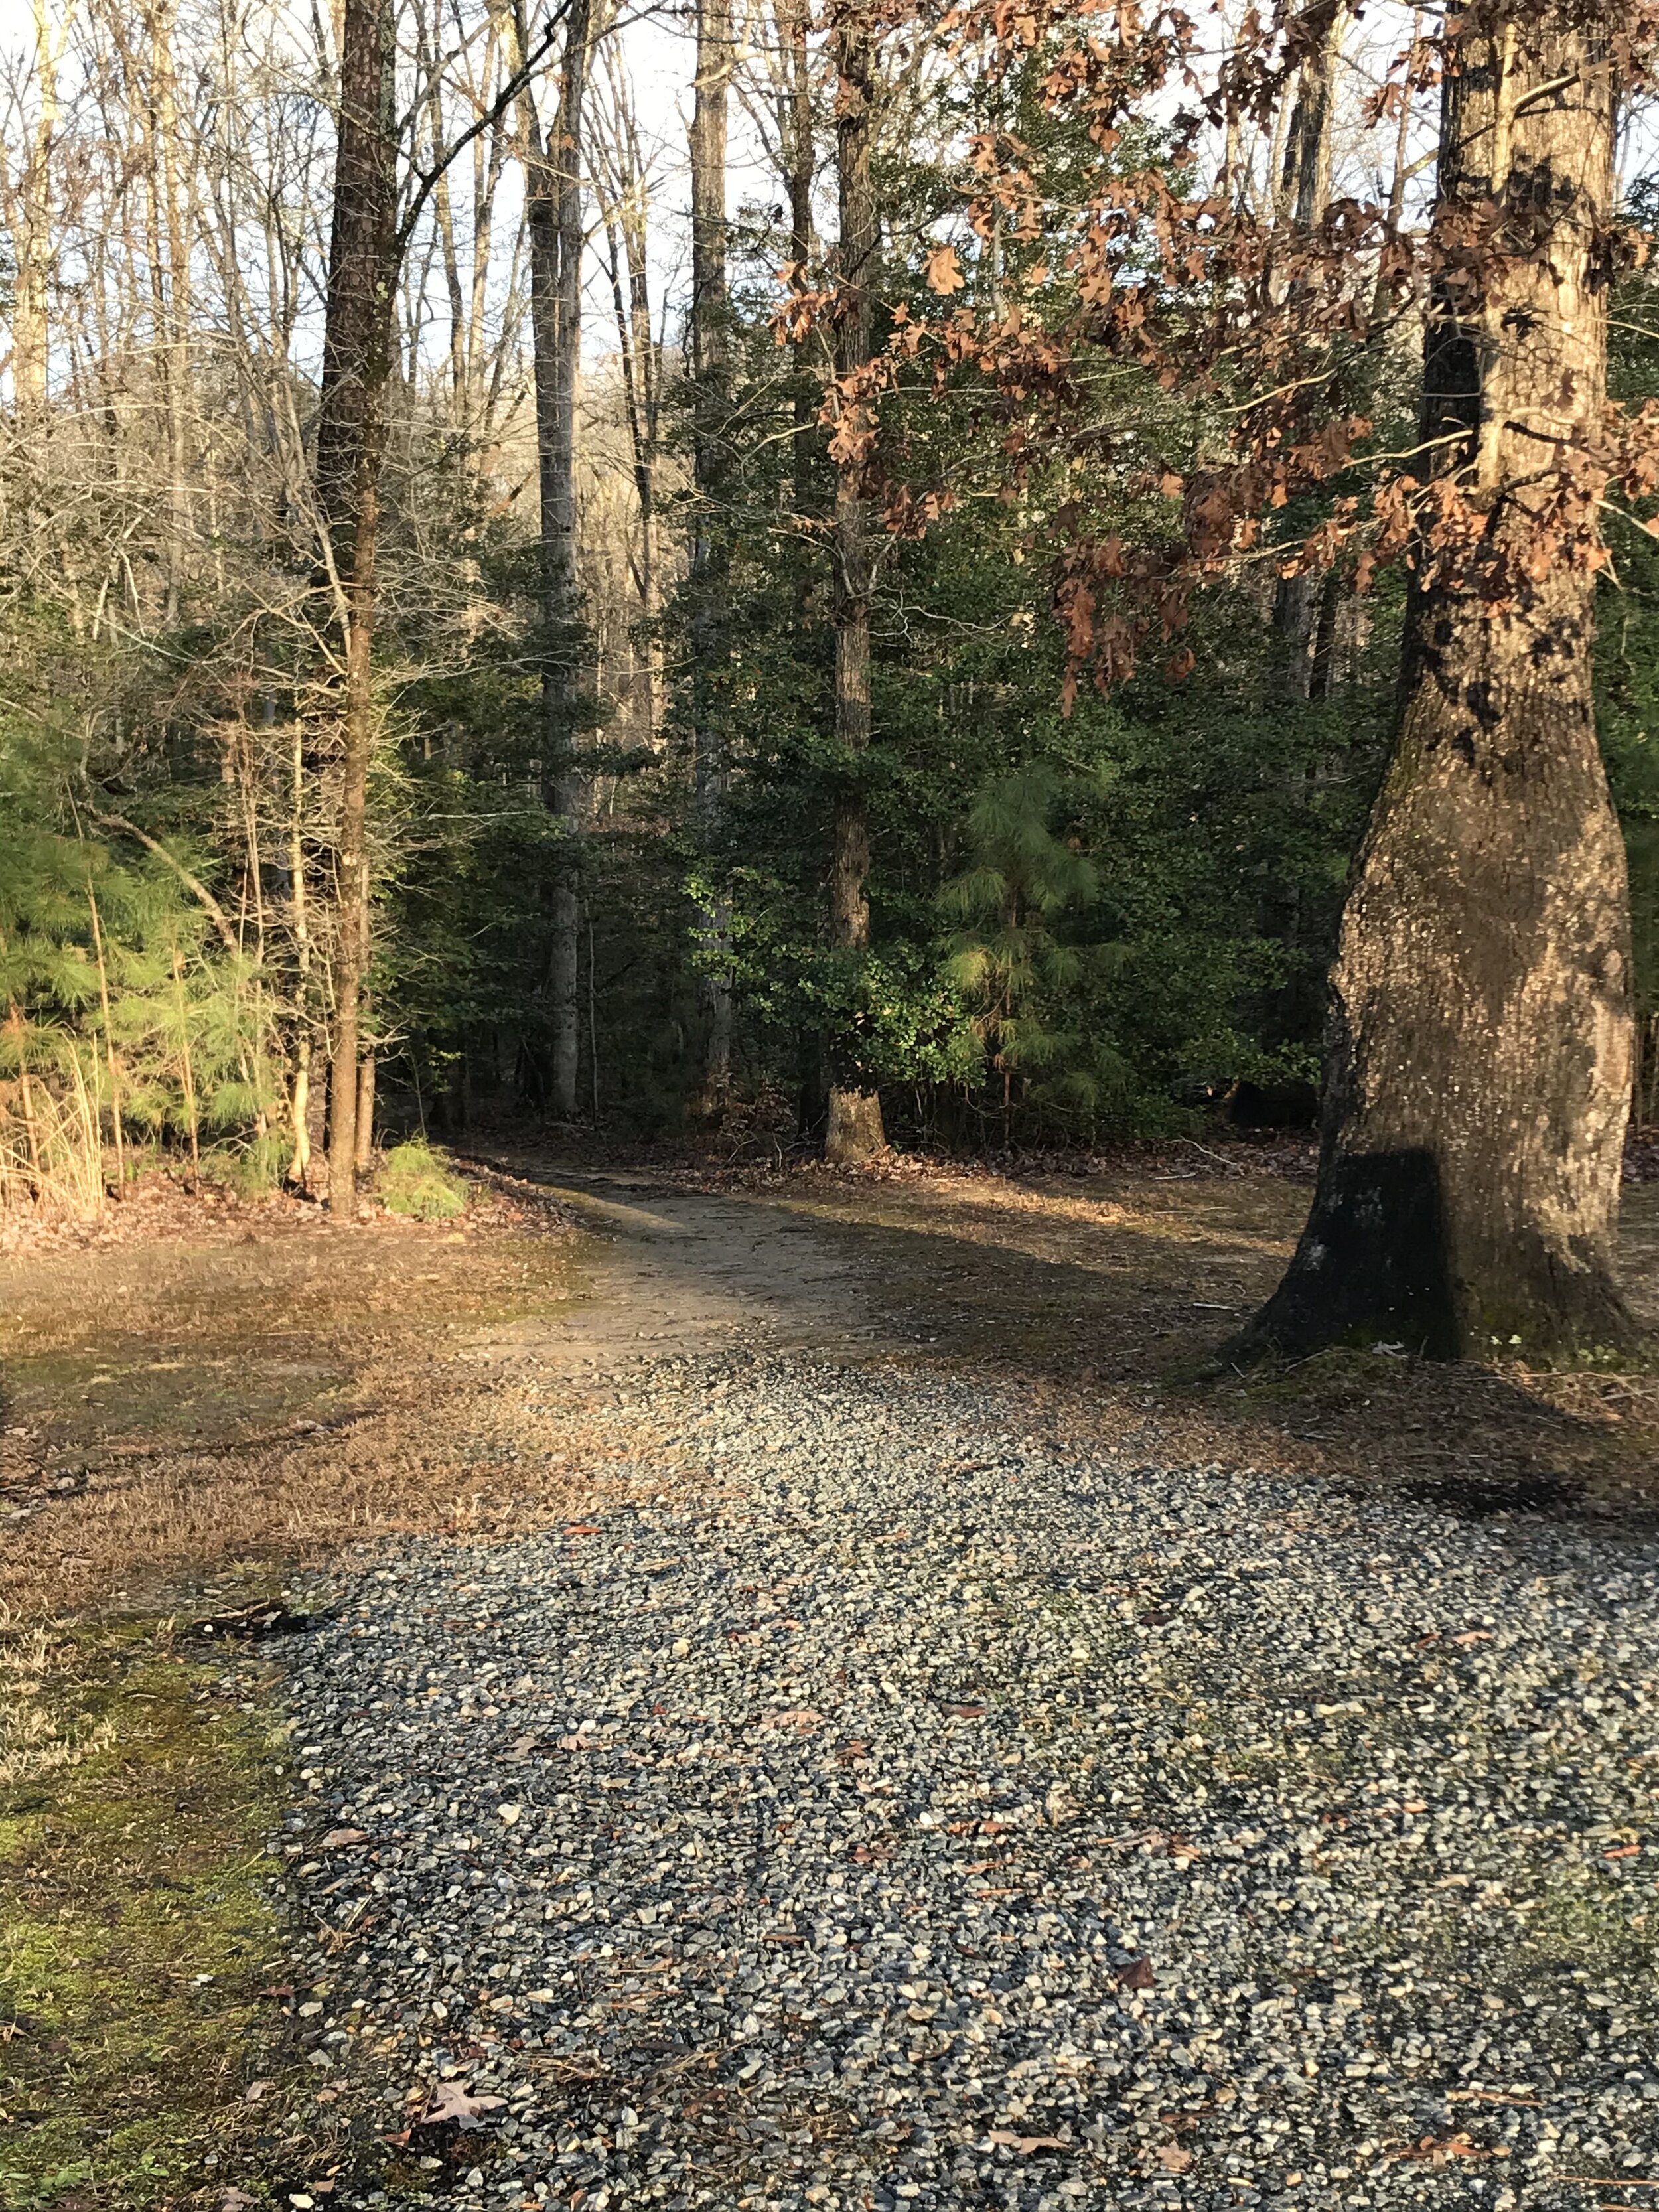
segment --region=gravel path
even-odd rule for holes
[[[1009,1396],[921,1371],[716,1354],[669,1358],[617,1393],[608,1422],[670,1435],[592,1522],[504,1543],[398,1542],[362,1552],[293,1683],[307,1808],[293,1815],[292,1875],[324,1929],[301,2019],[323,2098],[379,2098],[378,2127],[408,2137],[393,2183],[458,2206],[621,2207],[1436,2205],[1550,2208],[1659,2203],[1659,2021],[1653,1803],[1659,1777],[1659,1553],[1591,1529],[1518,1518],[1475,1524],[1207,1468],[1172,1471],[1044,1443]],[[331,2203],[381,2203],[375,2185],[343,2184]]]
[[[1384,2205],[1659,2212],[1659,1546],[1613,1530],[1528,1516],[1479,1522],[1220,1468],[1154,1465],[1151,1435],[1083,1449],[1042,1426],[1032,1401],[888,1357],[847,1252],[771,1212],[614,1181],[581,1202],[611,1236],[591,1303],[538,1338],[482,1345],[550,1448],[594,1452],[606,1483],[589,1520],[538,1536],[362,1546],[326,1594],[331,1617],[295,1653],[294,1740],[307,1796],[278,1849],[319,1936],[294,2005],[320,2105],[395,2144],[313,2203],[483,2208],[1083,2208]]]

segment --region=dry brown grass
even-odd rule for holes
[[[0,1437],[0,1602],[25,1620],[95,1606],[145,1606],[233,1565],[305,1564],[356,1535],[400,1528],[480,1529],[564,1510],[574,1485],[568,1451],[552,1454],[521,1390],[501,1387],[504,1369],[532,1358],[536,1330],[580,1297],[580,1239],[558,1208],[485,1191],[461,1228],[385,1220],[341,1228],[311,1209],[280,1200],[256,1207],[161,1193],[104,1234],[42,1237],[0,1258],[0,1354],[6,1382],[5,1434]]]
[[[548,1337],[581,1301],[584,1245],[565,1214],[522,1185],[486,1179],[465,1229],[386,1221],[342,1229],[309,1208],[160,1194],[94,1231],[47,1237],[0,1255],[0,1346],[9,1395],[0,1449],[0,1603],[22,1621],[92,1607],[169,1604],[205,1577],[316,1562],[350,1539],[396,1529],[487,1533],[587,1510],[620,1444],[586,1418],[586,1397],[568,1377],[549,1393]],[[1029,1388],[1033,1410],[1179,1462],[1210,1459],[1334,1480],[1347,1489],[1400,1486],[1480,1507],[1532,1487],[1540,1499],[1618,1510],[1659,1502],[1659,1376],[1529,1373],[1513,1366],[1444,1368],[1353,1351],[1243,1375],[1203,1370],[1218,1342],[1270,1290],[1301,1226],[1308,1189],[1243,1156],[1243,1172],[1185,1175],[1166,1156],[1090,1176],[1010,1177],[913,1166],[891,1175],[719,1178],[725,1194],[790,1212],[850,1248],[876,1304],[923,1355],[998,1372]],[[1659,1184],[1628,1191],[1625,1249],[1633,1302],[1658,1327]]]

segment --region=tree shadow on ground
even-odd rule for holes
[[[813,1183],[757,1199],[809,1215],[823,1231],[854,1245],[878,1310],[933,1356],[1017,1377],[1109,1437],[1144,1437],[1148,1450],[1322,1478],[1346,1489],[1400,1492],[1474,1518],[1509,1511],[1628,1515],[1659,1508],[1659,1373],[1531,1372],[1513,1363],[1442,1364],[1369,1348],[1338,1348],[1299,1362],[1216,1371],[1215,1349],[1274,1286],[1306,1215],[1307,1187],[1267,1176],[1181,1180],[1116,1176],[1048,1182],[939,1176]],[[1652,1261],[1659,1249],[1659,1186],[1628,1192],[1624,1249],[1632,1304],[1650,1330],[1659,1328]]]

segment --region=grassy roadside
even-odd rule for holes
[[[277,1704],[281,1646],[204,1644],[187,1622],[269,1594],[289,1569],[325,1564],[343,1543],[394,1528],[486,1529],[506,1517],[558,1510],[570,1477],[532,1452],[527,1393],[501,1388],[505,1370],[580,1292],[579,1244],[560,1210],[482,1185],[461,1218],[439,1206],[342,1229],[312,1208],[151,1189],[99,1232],[33,1236],[0,1258],[0,2212],[136,2212],[331,2202],[334,2175],[379,2154],[354,2137],[346,2100],[309,2069],[283,1953],[292,1940],[271,1894],[266,1845],[292,1796]]]
[[[481,1185],[462,1220],[391,1218],[341,1227],[315,1206],[275,1200],[255,1206],[161,1189],[135,1197],[103,1233],[0,1253],[0,1366],[6,1395],[0,1438],[0,1605],[24,1620],[100,1607],[169,1608],[179,1584],[237,1562],[285,1563],[380,1528],[457,1525],[514,1449],[493,1405],[483,1351],[555,1316],[580,1297],[580,1243],[556,1206],[501,1194]]]
[[[267,1891],[266,1839],[278,1814],[283,1774],[271,1742],[270,1668],[197,1656],[162,1625],[13,1635],[0,1657],[0,2204],[9,2212],[97,2212],[210,2198],[214,2177],[327,2165],[330,2145],[283,2146],[271,2120],[289,2107],[295,2057],[283,2045],[280,2008],[260,1991],[281,1978],[283,1934]]]

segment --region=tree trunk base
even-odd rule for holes
[[[1340,1346],[1401,1352],[1442,1361],[1510,1355],[1540,1365],[1614,1363],[1639,1343],[1639,1332],[1599,1254],[1586,1250],[1574,1265],[1523,1229],[1460,1269],[1454,1259],[1441,1175],[1432,1153],[1425,1149],[1353,1154],[1328,1163],[1294,1259],[1272,1298],[1221,1351],[1223,1360],[1239,1365],[1265,1357],[1298,1358]]]
[[[832,1089],[830,1093],[823,1156],[826,1161],[836,1165],[856,1165],[883,1156],[887,1150],[878,1094]]]

